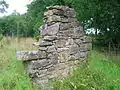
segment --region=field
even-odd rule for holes
[[[91,50],[91,55],[89,56],[88,63],[82,67],[80,67],[74,70],[73,71],[72,75],[65,79],[61,81],[55,80],[53,84],[53,86],[51,86],[51,90],[120,90],[120,67],[119,65],[114,63],[110,60],[107,59],[104,55],[104,54],[94,50],[92,52]],[[36,50],[37,48],[32,46],[32,42],[36,41],[31,38],[21,38],[18,40],[14,38],[15,39],[8,38],[10,39],[6,40],[5,37],[3,41],[1,41],[0,54],[0,90],[38,90],[36,86],[32,83],[30,79],[26,73],[24,69],[24,66],[22,62],[16,60],[16,54],[15,54],[17,50]]]

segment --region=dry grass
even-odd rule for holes
[[[14,38],[8,37],[9,38],[5,38],[1,41],[0,45],[1,43],[0,52],[0,67],[2,67],[7,64],[8,64],[9,60],[13,57],[11,56],[15,56],[16,51],[19,50],[35,50],[38,48],[32,45],[32,43],[36,41],[32,38],[19,38],[19,40],[16,39],[18,38]]]
[[[18,41],[16,38],[12,38],[8,37],[9,38],[4,38],[0,43],[0,70],[0,90],[37,90],[37,88],[34,88],[29,78],[24,69],[24,66],[22,62],[21,61],[17,61],[16,56],[16,51],[19,50],[36,50],[37,48],[38,47],[34,47],[32,44],[34,41],[34,39],[30,38],[20,38]]]

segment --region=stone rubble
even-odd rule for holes
[[[71,72],[73,67],[76,66],[76,62],[81,62],[87,60],[88,55],[88,51],[91,49],[88,46],[89,43],[90,45],[90,40],[86,37],[85,37],[83,29],[80,25],[76,18],[75,19],[76,15],[75,10],[66,6],[49,6],[51,7],[47,7],[48,11],[44,13],[44,21],[46,26],[42,26],[47,28],[40,28],[40,40],[39,42],[34,44],[39,46],[39,49],[36,51],[31,51],[27,52],[19,51],[17,53],[18,59],[25,61],[26,65],[27,72],[36,84],[39,85],[43,86],[47,84],[48,84],[49,80],[56,78],[62,78],[68,76]]]

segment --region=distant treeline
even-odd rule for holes
[[[119,44],[120,42],[120,1],[118,0],[33,0],[33,2],[32,3],[28,5],[28,10],[26,14],[22,15],[18,14],[19,13],[14,13],[8,16],[3,16],[5,17],[0,18],[0,33],[4,34],[3,35],[7,34],[10,35],[19,36],[23,36],[27,37],[30,36],[34,36],[38,35],[38,29],[42,24],[43,26],[43,14],[46,10],[47,5],[48,6],[55,5],[66,5],[70,7],[73,7],[76,11],[77,17],[78,19],[82,24],[84,28],[85,32],[92,28],[95,32],[94,34],[90,33],[92,34],[89,33],[93,39],[97,41],[98,43],[107,44],[110,42],[112,43]]]

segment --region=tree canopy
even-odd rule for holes
[[[47,5],[48,6],[55,5],[66,5],[75,9],[77,13],[77,19],[81,22],[83,26],[85,31],[86,31],[89,29],[93,29],[95,33],[94,36],[101,41],[103,42],[101,43],[105,43],[107,44],[109,42],[118,44],[119,42],[120,44],[120,20],[119,22],[120,16],[120,1],[118,0],[33,0],[33,2],[32,3],[28,5],[28,12],[24,15],[12,15],[5,17],[1,18],[0,23],[1,23],[0,26],[1,32],[5,31],[10,33],[13,32],[14,32],[15,35],[18,28],[15,21],[16,21],[20,24],[19,28],[19,32],[21,35],[22,36],[32,36],[37,35],[38,31],[38,29],[43,23],[43,14],[46,10]],[[17,16],[17,20],[16,18]]]

